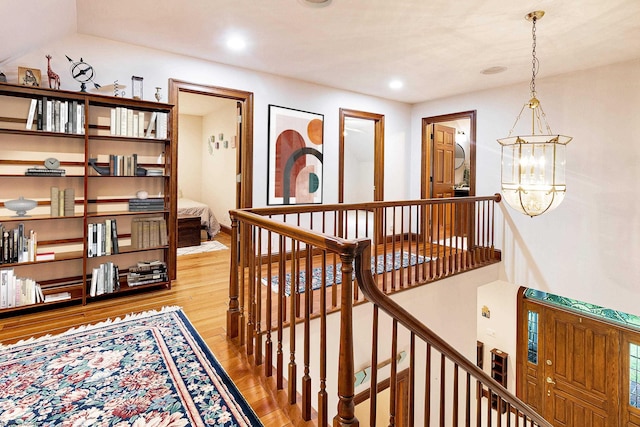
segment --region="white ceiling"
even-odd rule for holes
[[[539,78],[633,59],[640,58],[640,0],[535,0],[528,1],[482,0],[335,0],[326,8],[311,8],[296,0],[34,0],[28,6],[15,0],[0,0],[2,14],[0,64],[12,56],[50,38],[72,31],[139,45],[409,103],[414,103],[477,90],[528,81],[531,75],[531,24],[523,18],[531,10],[545,10],[547,15],[537,25]],[[225,36],[238,33],[248,38],[248,49],[243,53],[230,53],[225,46]],[[506,72],[485,76],[479,71],[494,66],[508,67]],[[388,89],[388,82],[394,78],[402,79],[406,85],[400,90]]]

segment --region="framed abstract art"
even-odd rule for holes
[[[268,156],[267,205],[322,204],[323,150],[323,127],[324,115],[272,105],[269,105],[268,126]]]

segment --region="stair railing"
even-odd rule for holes
[[[357,425],[353,411],[355,386],[353,311],[371,300],[376,326],[380,321],[380,312],[392,312],[400,318],[392,320],[394,331],[400,326],[410,333],[411,348],[415,348],[417,340],[425,342],[429,351],[423,351],[426,360],[431,360],[432,354],[441,354],[442,382],[452,362],[454,380],[433,391],[425,380],[424,392],[413,391],[410,398],[414,401],[422,396],[425,402],[448,393],[453,386],[458,397],[460,369],[467,373],[467,402],[462,406],[475,407],[478,427],[483,416],[491,418],[491,406],[506,407],[515,414],[514,422],[530,420],[530,425],[546,426],[523,404],[449,346],[409,315],[379,297],[499,261],[499,253],[493,248],[494,204],[501,199],[497,196],[342,205],[296,206],[231,211],[232,227],[231,268],[227,333],[230,338],[237,338],[256,365],[262,367],[267,378],[275,378],[275,389],[285,391],[289,404],[299,403],[301,420],[317,419],[317,425],[327,425],[333,414],[333,425]],[[458,402],[453,409],[443,402],[440,417],[459,417]],[[397,363],[393,357],[387,382],[397,383]],[[411,415],[413,420],[432,415],[431,406]],[[489,406],[471,405],[470,399],[473,395],[481,403],[484,394]],[[420,350],[412,350],[410,357],[414,371]],[[382,343],[376,328],[370,340]],[[372,366],[377,366],[378,355],[372,353]],[[475,388],[469,388],[471,376],[477,382]],[[375,392],[371,397],[372,405],[377,407]],[[396,346],[401,342],[394,338],[390,344]],[[386,269],[390,261],[395,267]],[[340,316],[328,316],[339,311]],[[396,260],[397,251],[403,256]]]

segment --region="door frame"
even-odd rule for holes
[[[182,92],[224,98],[234,100],[240,103],[241,115],[241,122],[239,126],[240,135],[236,157],[236,209],[252,208],[253,193],[253,93],[244,91],[214,86],[198,84],[176,79],[169,78],[169,103],[174,105],[171,120],[171,134],[175,136],[175,141],[171,147],[171,173],[176,175],[176,179],[171,180],[171,202],[177,205],[178,183],[177,175],[178,147],[179,141],[178,132],[179,110],[179,94]],[[174,265],[177,260],[177,255],[175,251],[170,256]],[[173,206],[174,211],[177,212],[177,206]],[[177,224],[177,215],[173,219]]]
[[[169,79],[169,102],[174,104],[172,124],[176,128],[172,129],[177,137],[177,130],[179,113],[178,100],[180,92],[185,92],[202,95],[218,97],[235,100],[241,103],[242,120],[240,124],[241,138],[239,142],[237,161],[237,167],[239,176],[236,196],[237,204],[236,209],[252,208],[253,182],[253,93],[239,90],[193,83],[175,79]],[[174,147],[177,160],[177,142]]]
[[[384,115],[354,110],[339,108],[339,184],[338,203],[344,203],[344,146],[345,118],[356,118],[374,121],[374,201],[384,201]]]
[[[421,169],[421,174],[420,195],[421,199],[432,198],[432,186],[425,183],[431,183],[433,164],[433,125],[438,123],[447,122],[464,119],[470,119],[469,152],[469,196],[476,196],[476,122],[477,110],[470,110],[461,112],[428,117],[422,119]]]
[[[373,201],[380,201],[384,200],[384,127],[385,117],[384,115],[356,110],[339,108],[339,139],[338,192],[338,203],[344,203],[344,165],[345,167],[344,154],[345,150],[344,145],[345,118],[356,118],[374,121],[374,194]],[[383,224],[378,215],[375,215],[374,230],[374,234],[377,242],[381,241],[383,234]],[[338,229],[343,230],[342,225]]]

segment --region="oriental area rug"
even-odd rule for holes
[[[180,308],[170,307],[158,312],[147,312],[71,330],[59,335],[32,339],[7,346],[0,346],[0,425],[45,426],[143,426],[166,427],[201,426],[262,426],[261,422],[232,382]]]
[[[395,253],[389,253],[375,257],[371,256],[371,271],[380,274],[431,261],[431,258],[405,252],[396,251]],[[342,283],[341,263],[337,262],[335,266],[335,275],[333,264],[327,264],[325,271],[325,286],[329,286]],[[323,282],[322,267],[314,267],[311,272],[312,291],[322,288]],[[303,268],[298,275],[298,288],[300,293],[304,292],[306,288],[307,273]],[[284,279],[284,293],[287,297],[291,295],[291,273],[286,273]],[[271,287],[273,292],[278,292],[279,284],[279,276],[275,275],[271,277]],[[262,278],[263,285],[267,285],[267,278]]]

